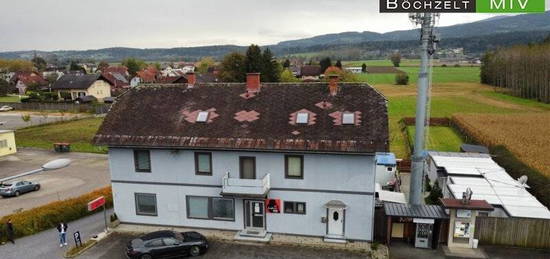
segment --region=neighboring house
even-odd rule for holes
[[[130,83],[126,77],[125,74],[118,72],[108,71],[106,72],[102,72],[101,74],[106,81],[111,85],[111,91],[113,91],[123,89],[130,87]]]
[[[14,132],[15,131],[9,130],[0,130],[0,157],[16,153],[17,152],[15,139]]]
[[[56,77],[56,80],[63,76],[65,73],[61,71],[55,70],[53,71],[43,71],[42,74],[43,78],[46,79],[50,76],[53,75],[57,76]]]
[[[181,69],[185,75],[186,74],[191,72],[195,72],[195,64],[191,62],[177,62],[173,64],[175,67]]]
[[[167,84],[181,84],[188,83],[188,81],[186,77],[184,76],[174,76],[170,77],[160,77],[157,81],[158,83]]]
[[[128,68],[125,66],[109,66],[107,67],[102,69],[101,73],[118,73],[122,75],[126,78],[130,77],[129,76]]]
[[[24,95],[30,86],[35,86],[39,88],[44,88],[48,86],[48,81],[43,78],[39,73],[35,72],[17,72],[12,76],[11,80],[12,84],[14,84],[18,90],[19,95]]]
[[[484,212],[485,216],[494,217],[541,218],[550,219],[550,210],[541,203],[532,195],[527,191],[525,183],[512,178],[508,173],[493,160],[489,154],[448,152],[429,152],[427,161],[426,174],[433,183],[437,182],[442,190],[444,198],[461,199],[464,192],[469,188],[473,191],[472,199],[479,200],[485,200],[495,208],[490,212]]]
[[[320,79],[320,75],[322,74],[321,67],[316,65],[305,65],[300,68],[300,78],[304,81],[316,81]]]
[[[344,70],[348,71],[352,73],[357,74],[362,73],[362,67],[344,67]]]
[[[151,66],[137,72],[137,75],[131,79],[130,84],[133,87],[137,86],[142,83],[148,84],[156,82],[159,76],[159,72],[155,67]]]
[[[117,100],[107,115],[94,139],[95,144],[109,146],[109,158],[114,201],[114,210],[122,223],[162,225],[228,230],[237,231],[236,239],[270,240],[271,233],[320,237],[332,242],[343,242],[347,240],[372,241],[374,224],[376,152],[387,152],[389,148],[387,100],[368,84],[339,84],[335,79],[328,83],[260,83],[259,73],[247,75],[247,83],[220,83],[198,84],[191,87],[181,85],[132,88]]]
[[[51,89],[57,92],[60,99],[63,99],[65,95],[61,93],[67,93],[67,96],[70,96],[71,100],[76,100],[81,97],[88,96],[93,96],[100,102],[102,102],[104,98],[111,96],[111,87],[106,78],[99,74],[89,74],[87,75],[65,75],[58,80],[52,85]]]
[[[133,87],[137,87],[141,82],[141,78],[138,76],[133,76],[135,77],[131,78],[130,82],[130,86]]]

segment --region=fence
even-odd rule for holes
[[[87,112],[91,113],[100,114],[107,113],[110,107],[110,104],[85,104],[63,103],[4,103],[0,102],[0,107],[5,105],[10,106],[18,110],[25,110],[48,111],[53,111],[76,112]]]
[[[550,220],[544,219],[511,218],[477,217],[476,222],[475,238],[479,240],[480,244],[489,245],[493,245],[514,246],[532,248],[550,248]]]

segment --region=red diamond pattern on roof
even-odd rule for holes
[[[325,110],[328,109],[332,108],[332,103],[326,101],[322,101],[316,104],[315,105],[320,108]]]
[[[334,125],[338,126],[343,125],[342,120],[342,114],[345,113],[349,113],[349,111],[335,111],[337,112],[330,113],[329,116],[333,118]],[[355,114],[354,119],[355,122],[354,125],[357,126],[361,125],[361,114],[363,114],[359,111],[355,111],[357,112],[352,112]]]
[[[220,115],[215,112],[216,110],[215,108],[211,108],[207,110],[197,110],[193,111],[183,110],[181,111],[182,115],[186,118],[183,118],[188,122],[192,123],[196,123],[197,116],[199,113],[200,112],[205,111],[209,112],[208,117],[208,121],[207,119],[206,123],[210,123],[216,118]]]
[[[245,99],[249,99],[254,97],[257,95],[253,92],[248,92],[247,90],[247,92],[240,95],[239,96]]]
[[[289,124],[294,125],[296,125],[296,118],[298,113],[307,113],[309,114],[308,119],[308,124],[306,125],[314,125],[316,120],[316,113],[314,113],[306,109],[303,109],[290,114],[289,119]]]
[[[259,115],[261,114],[253,110],[249,111],[247,111],[243,110],[236,113],[235,114],[234,119],[240,122],[245,122],[243,121],[251,122],[259,119]]]

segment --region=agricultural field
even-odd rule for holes
[[[452,128],[443,126],[433,126],[429,128],[427,142],[426,144],[427,150],[432,150],[448,152],[460,152],[460,146],[464,143],[459,133]],[[406,129],[408,138],[408,142],[411,146],[411,151],[414,142],[415,130],[415,126],[407,126]]]
[[[102,153],[107,153],[107,148],[105,147],[92,145],[92,140],[101,123],[104,118],[85,118],[87,119],[73,120],[37,126],[34,126],[22,129],[16,131],[16,142],[19,147],[31,147],[47,149],[53,149],[53,143],[62,142],[67,142],[71,144],[71,151],[81,152]]]
[[[364,63],[368,66],[393,66],[392,62],[388,59],[385,59],[381,60],[368,60],[348,61],[344,61],[342,62],[344,66],[355,66],[359,67],[360,66]],[[419,66],[420,62],[420,59],[402,59],[400,65],[401,67],[412,66]]]
[[[432,79],[433,83],[450,83],[454,82],[475,83],[479,82],[480,68],[475,66],[471,67],[434,67]],[[368,82],[368,83],[373,85],[380,84],[394,84],[395,80],[395,73],[377,73],[373,74],[367,73],[356,74],[360,82]],[[398,69],[408,74],[409,76],[409,84],[415,84],[418,79],[419,67],[399,67]]]
[[[550,119],[550,112],[543,112],[539,113],[498,114],[460,114],[454,116],[456,122],[471,135],[482,142],[487,145],[503,145],[517,157],[529,166],[537,170],[548,177],[550,177],[550,129],[549,125]]]

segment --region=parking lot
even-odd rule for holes
[[[338,258],[363,259],[370,258],[366,253],[356,253],[339,250],[327,249],[317,249],[300,247],[265,245],[261,244],[256,245],[252,244],[230,243],[210,240],[209,243],[210,246],[208,252],[199,258],[212,259],[224,258],[227,259],[247,259],[251,258],[278,259],[318,258]],[[128,241],[132,240],[135,236],[127,234],[114,233],[109,237],[98,244],[77,258],[94,259],[121,259],[126,258],[124,254],[125,246]]]
[[[73,161],[70,166],[59,170],[42,172],[42,173],[21,178],[23,180],[38,181],[41,185],[41,189],[36,192],[31,192],[18,197],[6,198],[0,198],[0,217],[22,209],[25,210],[52,202],[82,195],[96,189],[104,187],[110,184],[110,177],[108,169],[108,162],[107,155],[86,153],[56,153],[52,151],[24,148],[18,150],[18,153],[0,158],[0,178],[14,175],[40,168],[45,163],[52,160],[60,158],[68,158]]]

